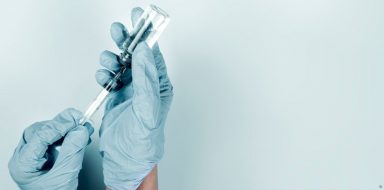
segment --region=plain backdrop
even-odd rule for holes
[[[165,155],[159,167],[159,185],[162,190],[233,190],[380,190],[384,182],[384,100],[384,0],[221,0],[109,1],[39,1],[0,1],[0,14],[0,183],[1,189],[17,189],[8,172],[7,164],[25,128],[35,121],[50,119],[69,106],[83,111],[100,90],[94,79],[94,72],[99,68],[99,54],[106,49],[119,53],[110,37],[109,30],[111,23],[117,21],[130,25],[130,10],[136,6],[144,6],[153,3],[166,10],[173,18],[161,38],[160,43],[174,87],[175,96],[166,127]],[[92,136],[93,142],[88,149],[80,181],[80,189],[102,189],[103,182],[98,147],[98,132],[102,111],[94,119],[96,131]]]

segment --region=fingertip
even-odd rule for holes
[[[113,52],[106,50],[104,50],[100,55],[100,61],[99,59],[100,63],[111,57],[113,57],[115,54]]]
[[[113,75],[110,71],[103,69],[99,69],[95,74],[95,76],[97,83],[103,87],[112,79]]]
[[[64,112],[67,112],[73,116],[81,116],[82,114],[82,112],[74,108],[66,108],[68,109],[64,110]]]
[[[89,122],[85,122],[84,125],[84,127],[86,127],[88,131],[90,137],[94,132],[94,129],[91,123]]]
[[[82,112],[74,108],[68,108],[66,109],[57,115],[53,120],[71,120],[76,121],[80,119],[83,115]]]
[[[100,64],[106,68],[112,71],[118,71],[121,67],[122,66],[118,60],[118,56],[115,54],[107,50],[104,50],[100,55]]]
[[[68,132],[68,133],[65,137],[63,144],[63,148],[65,146],[67,147],[75,144],[76,148],[83,148],[87,145],[91,134],[88,129],[87,127],[79,125],[79,126],[75,128]]]
[[[131,19],[133,26],[135,26],[139,18],[143,13],[144,11],[143,9],[139,7],[136,7],[132,9],[131,14]]]
[[[119,22],[115,22],[111,24],[110,33],[112,38],[119,47],[122,45],[126,38],[128,38],[128,33],[125,27],[122,23]]]
[[[132,14],[138,14],[143,12],[143,9],[140,7],[134,7],[132,10]]]
[[[151,47],[153,48],[151,48],[153,53],[155,57],[159,57],[159,58],[163,59],[162,56],[162,55],[158,42],[157,42]]]
[[[93,132],[93,127],[92,127],[88,125],[86,126],[79,126],[72,131],[74,131],[76,135],[76,139],[84,139],[85,142],[88,142],[88,140],[90,137],[90,136]]]
[[[134,89],[135,89],[135,93],[140,93],[146,91],[151,91],[157,94],[159,90],[158,80],[159,80],[155,62],[153,54],[151,50],[145,42],[140,42],[136,48],[133,53],[132,66],[132,78]],[[147,85],[148,80],[153,85]]]
[[[133,53],[133,59],[135,59],[135,57],[142,57],[142,56],[147,58],[152,57],[153,57],[152,52],[152,51],[147,44],[148,43],[142,42],[140,42],[136,47]]]
[[[158,42],[157,42],[153,45],[152,50],[155,52],[156,51],[160,52],[160,50]]]
[[[133,53],[132,60],[132,70],[136,70],[132,72],[135,73],[138,69],[141,70],[147,70],[152,72],[150,73],[154,74],[156,71],[156,67],[154,57],[152,51],[145,42],[140,42],[135,49]]]

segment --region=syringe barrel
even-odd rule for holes
[[[150,48],[155,44],[164,30],[168,24],[170,20],[169,15],[165,11],[158,7],[154,5],[150,5],[142,14],[137,20],[135,26],[134,26],[131,34],[132,38],[125,40],[123,47],[125,48],[120,57],[123,63],[128,63],[135,48],[140,41],[145,41]]]

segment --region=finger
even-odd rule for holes
[[[132,9],[131,14],[131,20],[133,29],[130,33],[131,36],[135,36],[140,29],[143,24],[144,24],[144,20],[140,20],[140,22],[139,23],[139,19],[143,13],[143,11],[140,7],[136,7]]]
[[[123,47],[124,41],[130,37],[128,32],[124,25],[123,24],[118,22],[114,22],[111,26],[110,30],[111,36],[114,41],[119,48],[122,49],[123,49]]]
[[[25,179],[32,179],[37,176],[40,175],[38,171],[42,169],[48,159],[45,155],[38,159],[31,159],[27,160],[28,157],[22,155],[26,155],[39,154],[35,151],[41,149],[40,144],[33,144],[34,140],[32,140],[35,136],[35,131],[39,128],[39,124],[44,123],[49,121],[43,121],[45,122],[40,122],[32,124],[32,125],[24,130],[22,138],[20,140],[8,165],[10,173],[14,180],[20,182]],[[29,143],[27,146],[27,141]],[[42,148],[45,149],[45,147]]]
[[[158,42],[157,42],[153,45],[152,49],[154,56],[160,54],[161,56],[161,52]]]
[[[51,120],[41,122],[37,122],[33,124],[25,130],[23,136],[27,144],[34,139],[46,144],[51,144],[58,140],[58,139],[66,134],[66,133],[77,125],[78,121],[82,116],[81,112],[72,108],[70,108],[63,111],[56,116]]]
[[[15,150],[11,159],[9,160],[8,165],[9,171],[12,178],[18,183],[28,183],[29,181],[34,179],[34,177],[39,176],[39,173],[34,172],[34,173],[29,172],[32,171],[36,171],[36,169],[32,169],[37,167],[41,168],[45,161],[44,160],[40,163],[35,164],[35,166],[31,166],[31,164],[27,163],[28,164],[22,163],[20,161],[20,153],[25,144],[25,142],[23,138],[22,138],[19,143]]]
[[[160,92],[161,96],[168,96],[173,95],[173,87],[167,73],[167,68],[163,57],[158,44],[156,42],[152,49],[156,65],[157,71],[158,71],[160,87]]]
[[[147,127],[152,128],[156,127],[155,124],[160,104],[159,97],[160,97],[159,90],[159,80],[156,67],[154,58],[151,50],[147,45],[143,42],[138,44],[138,45],[133,53],[132,66],[132,82],[134,94],[133,99],[133,108],[139,118]]]
[[[86,127],[86,128],[88,131],[90,137],[94,132],[94,129],[92,125],[92,123],[88,122],[87,122],[82,126]],[[89,145],[89,142],[88,143]]]
[[[30,142],[33,137],[35,136],[36,130],[40,129],[40,126],[43,125],[47,125],[47,122],[51,122],[49,121],[40,121],[42,122],[37,122],[26,128],[23,133],[23,138],[21,139],[23,139],[25,143]]]
[[[107,69],[111,71],[116,72],[120,70],[122,66],[122,65],[119,61],[119,60],[118,56],[111,52],[106,50],[100,54],[100,64],[106,68]]]
[[[65,137],[62,145],[61,150],[58,156],[58,160],[56,161],[60,162],[60,158],[63,159],[71,155],[75,154],[82,149],[84,149],[88,144],[90,137],[93,132],[94,131],[92,126],[88,123],[84,126],[80,125],[68,132],[68,133]]]
[[[131,14],[131,20],[133,27],[136,26],[138,20],[143,13],[144,12],[142,8],[138,7],[136,7],[132,9]]]
[[[40,143],[38,143],[35,141],[28,143],[22,147],[18,159],[20,164],[24,166],[21,167],[24,169],[24,172],[37,172],[41,170],[47,160],[47,158],[45,154],[47,150],[48,146]]]
[[[115,74],[114,74],[108,70],[104,69],[100,69],[96,72],[95,76],[97,83],[103,87],[104,88],[111,83],[112,83],[111,89],[114,91],[118,91],[119,90],[125,85],[129,84],[132,79],[131,80],[131,75],[128,69],[118,80],[114,80]]]
[[[80,171],[82,164],[85,148],[90,140],[90,137],[93,132],[93,129],[89,122],[82,126],[80,125],[73,129],[69,131],[65,137],[62,145],[57,159],[54,165],[51,170],[54,172],[58,170],[73,171]]]
[[[41,169],[46,160],[45,154],[47,150],[48,146],[52,144],[63,137],[67,132],[77,126],[78,122],[82,115],[79,111],[72,109],[67,109],[56,116],[53,120],[49,121],[41,122],[36,123],[29,127],[34,129],[32,130],[26,130],[25,133],[33,133],[23,135],[28,138],[25,145],[21,148],[19,161],[27,166],[26,169],[31,172],[37,171]]]
[[[56,128],[61,129],[60,131],[63,132],[65,132],[65,134],[70,130],[78,125],[79,125],[79,121],[83,115],[82,112],[73,108],[68,108],[60,113],[55,117],[52,120],[56,126]]]
[[[97,83],[103,87],[105,87],[109,82],[110,81],[111,81],[114,76],[114,74],[108,70],[104,69],[100,69],[96,72],[95,76]]]
[[[131,43],[129,42],[130,36],[132,36],[136,34],[139,28],[140,27],[132,27],[134,28],[130,35],[126,28],[123,24],[118,22],[114,22],[111,26],[110,32],[112,38],[118,47],[122,50],[127,47],[123,47],[126,46]],[[131,14],[132,14],[131,18],[133,25],[134,26],[135,26],[137,19],[139,18],[143,11],[141,8],[137,7],[133,9]]]

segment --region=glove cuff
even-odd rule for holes
[[[157,164],[153,163],[154,164],[138,165],[139,164],[132,165],[128,164],[127,167],[121,167],[117,169],[118,168],[112,167],[107,167],[111,165],[110,164],[103,161],[103,165],[104,167],[103,171],[104,177],[104,182],[107,187],[108,188],[112,190],[136,190],[140,185],[144,179],[152,170],[155,166]]]

